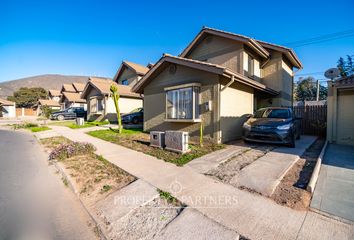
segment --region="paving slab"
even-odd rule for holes
[[[246,167],[236,176],[230,182],[231,184],[239,187],[243,187],[254,190],[259,193],[265,196],[271,196],[279,183],[287,172],[296,162],[300,157],[312,143],[316,140],[316,136],[302,136],[301,139],[296,142],[296,148],[283,147],[279,147],[273,150]]]
[[[194,169],[198,172],[203,174],[208,172],[210,170],[215,168],[220,164],[233,157],[245,151],[250,149],[250,146],[247,145],[242,142],[244,141],[240,141],[233,144],[228,145],[223,149],[216,151],[201,157],[187,163],[188,166]]]
[[[98,211],[100,217],[106,222],[112,223],[115,222],[134,209],[150,201],[158,196],[158,193],[155,187],[139,179],[121,189],[111,194],[106,198],[95,204],[95,206]]]
[[[318,180],[311,203],[311,208],[317,209],[324,212],[349,220],[354,222],[354,146],[348,146],[332,144],[329,144],[323,159]]]
[[[202,174],[198,173],[192,168],[188,166],[180,167],[173,164],[162,161],[146,154],[122,147],[67,128],[59,127],[55,127],[55,130],[62,135],[75,141],[84,141],[92,143],[98,148],[97,152],[107,152],[107,149],[117,151],[117,154],[103,155],[107,160],[135,176],[147,182],[157,188],[170,192],[185,204],[198,210],[204,215],[229,229],[236,231],[241,235],[253,240],[262,239],[296,239],[303,225],[307,211],[296,211],[286,207],[278,205],[273,201],[267,198],[241,190],[229,185],[214,180]],[[332,231],[340,228],[339,224],[333,222]],[[314,214],[314,222],[320,221],[320,214]]]
[[[54,137],[60,136],[60,134],[53,130],[46,130],[48,131],[43,131],[34,133],[34,134],[38,139],[42,139]]]
[[[350,240],[354,239],[354,229],[353,225],[343,223],[339,221],[317,214],[313,212],[309,211],[307,215],[302,228],[301,229],[297,238],[299,240],[314,240],[318,239],[325,240],[332,240],[336,239],[341,240]]]
[[[160,232],[155,239],[163,240],[168,239],[182,240],[191,239],[198,240],[206,239],[213,240],[222,239],[239,240],[239,235],[234,231],[230,230],[203,215],[198,211],[194,209],[190,208],[185,208],[172,222],[167,225],[167,227]]]

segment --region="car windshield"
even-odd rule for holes
[[[129,113],[134,113],[139,112],[143,109],[140,108],[138,108],[133,110]]]
[[[288,109],[261,109],[255,112],[257,113],[254,114],[254,118],[278,118],[285,119],[290,118],[290,113]]]

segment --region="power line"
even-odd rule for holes
[[[291,45],[294,47],[307,46],[305,45],[315,44],[328,41],[345,38],[352,37],[354,36],[354,29],[350,29],[348,30],[339,32],[328,34],[306,39],[292,42],[285,43],[282,45]]]
[[[307,73],[295,74],[295,76],[300,76],[313,75],[317,75],[324,74],[324,72],[313,72],[311,73]]]

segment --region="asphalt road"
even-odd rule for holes
[[[64,240],[76,239],[83,239],[87,240],[94,239],[98,239],[94,232],[94,228],[89,217],[80,204],[74,195],[63,183],[60,176],[56,172],[53,166],[48,166],[47,155],[31,134],[18,131],[0,129],[0,240],[6,239],[23,240],[21,239],[31,240],[66,239]]]

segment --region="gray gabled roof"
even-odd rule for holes
[[[182,57],[186,57],[190,52],[203,37],[208,34],[214,35],[242,42],[258,53],[261,57],[268,58],[270,55],[267,49],[273,49],[271,50],[282,52],[290,61],[294,67],[299,68],[303,68],[301,61],[298,58],[293,50],[289,48],[282,46],[262,41],[258,40],[242,35],[224,31],[212,28],[207,27],[203,27],[202,29],[196,36],[192,41],[182,52],[179,56]]]
[[[204,71],[210,72],[215,74],[222,75],[229,78],[233,78],[237,81],[244,84],[252,87],[256,89],[273,95],[277,95],[278,93],[277,91],[270,88],[256,81],[249,78],[238,73],[234,72],[226,67],[216,64],[190,59],[174,56],[168,54],[164,54],[162,58],[155,64],[135,86],[133,86],[132,91],[142,94],[144,88],[152,79],[156,72],[160,69],[163,64],[167,62],[185,66]]]

